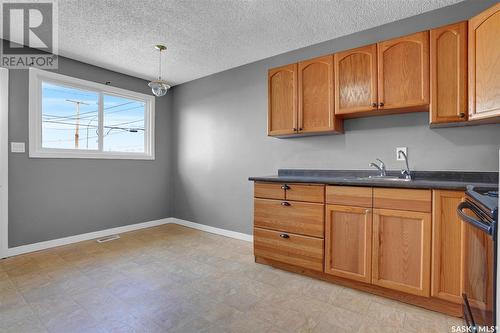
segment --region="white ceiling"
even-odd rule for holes
[[[88,0],[59,0],[59,53],[70,58],[146,79],[151,79],[157,75],[158,55],[153,48],[154,44],[163,43],[167,45],[168,50],[164,57],[166,65],[164,75],[171,84],[178,84],[275,55],[397,20],[456,3],[462,0],[266,0]]]

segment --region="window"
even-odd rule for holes
[[[30,68],[30,135],[29,151],[30,157],[65,158],[154,159],[154,97],[143,94],[49,72]]]

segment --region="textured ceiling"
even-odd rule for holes
[[[269,0],[166,0],[160,1],[140,0],[59,0],[59,53],[70,58],[146,79],[151,79],[157,75],[158,57],[152,46],[163,42],[168,48],[165,60],[164,76],[172,84],[178,84],[275,55],[397,20],[456,3],[462,0]]]

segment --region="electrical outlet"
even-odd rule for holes
[[[400,154],[400,150],[402,152],[408,156],[407,147],[397,147],[396,150],[396,160],[399,161],[403,161],[405,160],[402,154]]]
[[[23,142],[11,142],[11,152],[14,153],[24,153],[25,151],[25,143]]]

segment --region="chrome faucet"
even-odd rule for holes
[[[405,159],[406,169],[401,170],[401,174],[403,175],[405,179],[411,180],[412,179],[412,175],[409,167],[408,158],[405,152],[401,150],[400,149],[399,154],[398,152],[399,156],[403,155],[404,159]]]
[[[370,163],[369,164],[370,167],[374,167],[378,169],[380,172],[380,177],[385,177],[386,175],[386,167],[383,161],[377,158],[376,160],[381,163],[379,164],[381,165],[377,165],[377,164],[372,162]]]

